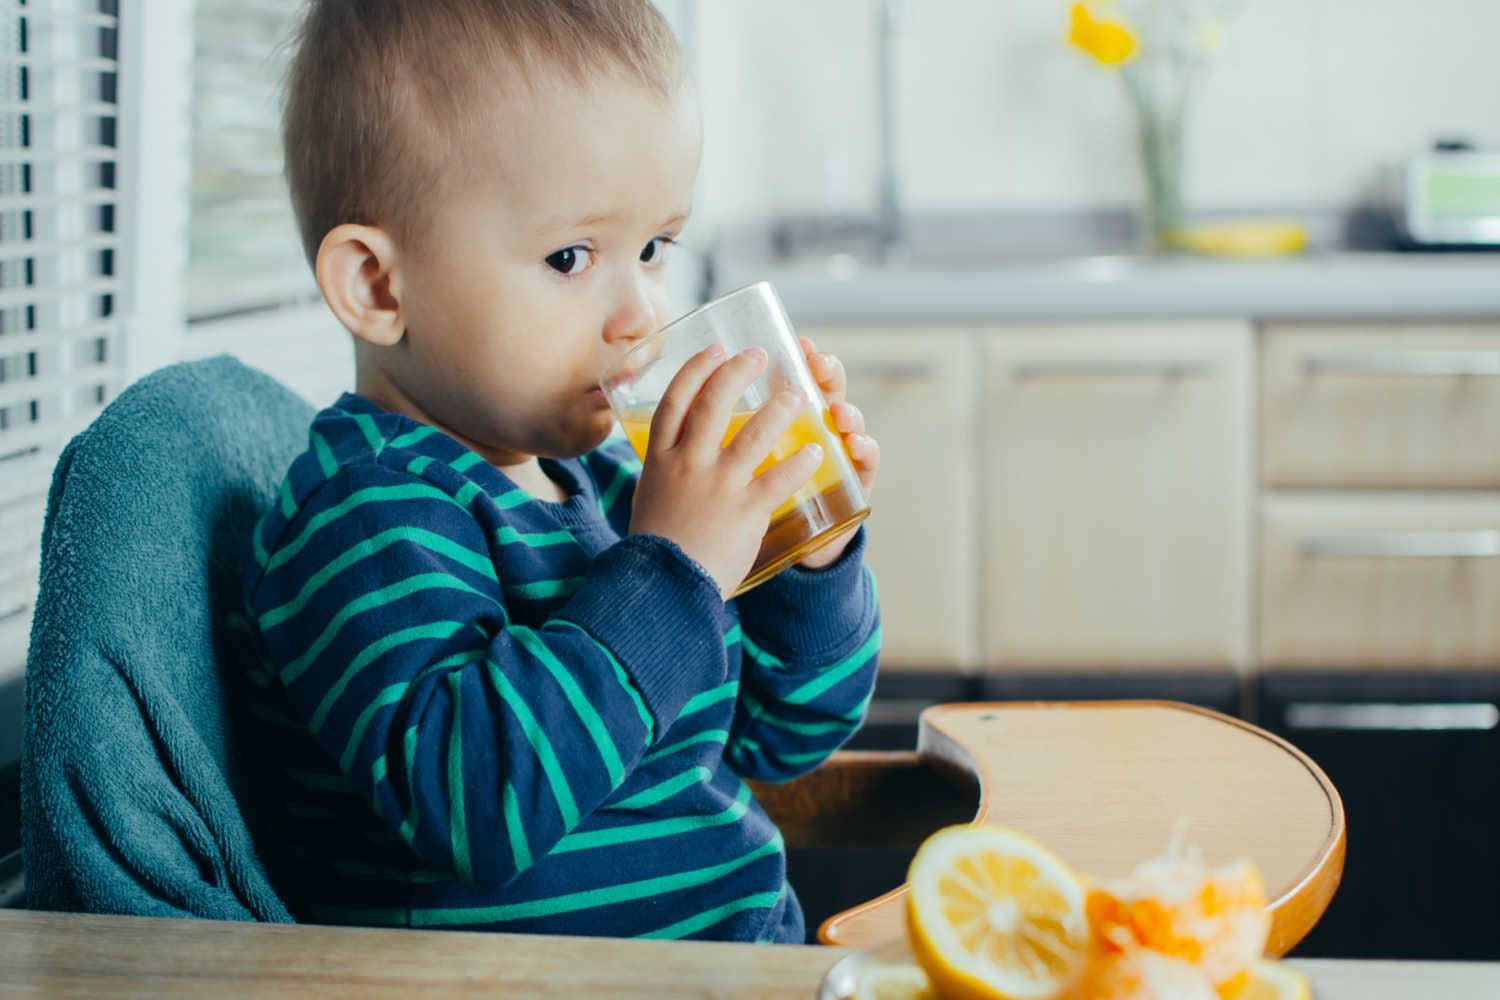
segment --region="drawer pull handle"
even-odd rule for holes
[[[853,362],[845,361],[846,373],[852,377],[867,378],[890,382],[907,383],[932,380],[938,373],[937,365],[929,362],[890,362],[886,363],[857,361]]]
[[[1454,352],[1432,351],[1402,351],[1316,355],[1309,356],[1303,359],[1303,372],[1312,375],[1386,375],[1409,376],[1500,376],[1500,351],[1468,351]]]
[[[1391,731],[1493,731],[1500,723],[1500,708],[1491,703],[1434,703],[1426,704],[1404,703],[1396,704],[1374,703],[1349,704],[1308,702],[1288,705],[1285,721],[1290,729],[1298,730]]]
[[[1097,377],[1130,378],[1154,377],[1187,378],[1206,377],[1214,371],[1214,365],[1209,361],[1137,360],[1133,359],[1103,360],[1070,360],[1020,362],[1013,365],[1014,376],[1019,379],[1060,378],[1092,378]]]
[[[1365,535],[1332,535],[1303,538],[1299,545],[1299,553],[1305,557],[1326,558],[1500,558],[1500,530],[1479,530],[1454,532],[1399,532]]]

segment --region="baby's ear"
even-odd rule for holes
[[[406,331],[397,270],[398,253],[394,240],[381,228],[345,223],[333,229],[323,238],[316,260],[316,277],[325,300],[339,321],[357,337],[375,346],[389,347],[399,343]]]

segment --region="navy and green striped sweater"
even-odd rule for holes
[[[793,569],[728,604],[702,571],[664,538],[626,535],[639,464],[622,440],[575,460],[542,462],[571,496],[563,503],[540,502],[449,436],[348,393],[312,423],[309,449],[292,464],[276,504],[257,527],[245,577],[252,716],[277,821],[280,880],[295,916],[310,921],[575,934],[801,942],[802,910],[786,880],[783,841],[742,779],[787,780],[817,766],[858,728],[873,688],[880,631],[873,580],[861,561],[862,533],[836,565],[817,573]]]

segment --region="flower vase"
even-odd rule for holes
[[[1138,229],[1143,250],[1150,252],[1169,252],[1181,247],[1180,235],[1184,222],[1183,180],[1185,167],[1184,144],[1184,128],[1187,105],[1185,87],[1165,96],[1147,87],[1128,69],[1124,77],[1135,113],[1144,192]]]

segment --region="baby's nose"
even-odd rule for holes
[[[608,316],[603,333],[606,341],[611,343],[641,339],[656,329],[656,311],[650,298],[638,288],[631,288],[628,293],[622,296]]]

